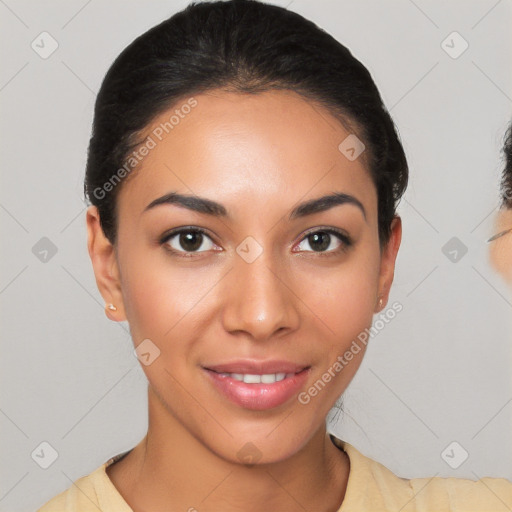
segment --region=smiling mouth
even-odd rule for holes
[[[293,361],[274,359],[275,360],[238,359],[219,363],[204,365],[203,368],[220,374],[224,374],[248,376],[261,376],[278,375],[282,379],[282,373],[286,376],[299,373],[305,369],[310,367],[310,365],[292,362]]]
[[[239,367],[236,372],[219,371],[209,368],[203,368],[213,386],[224,398],[242,408],[252,410],[267,410],[275,408],[287,403],[306,385],[311,366],[301,368],[297,367],[295,371],[268,373],[241,373]]]
[[[229,377],[240,382],[243,382],[247,384],[272,384],[276,382],[280,382],[286,378],[290,378],[294,376],[302,371],[308,368],[304,368],[298,372],[290,373],[284,373],[284,372],[264,374],[236,373],[219,372],[215,372],[222,376]]]

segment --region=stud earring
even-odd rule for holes
[[[106,306],[109,310],[113,311],[117,311],[117,309],[113,304],[109,304]]]
[[[383,305],[383,301],[382,297],[379,297],[378,304],[378,308],[379,310],[382,309]]]

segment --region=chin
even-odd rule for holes
[[[263,431],[259,429],[259,434],[236,435],[232,437],[225,435],[224,442],[220,443],[217,437],[202,441],[205,445],[217,456],[229,462],[246,466],[253,466],[278,463],[288,459],[300,451],[304,445],[308,443],[309,438],[303,434],[299,434],[291,432],[284,428],[279,436],[275,431],[269,435],[270,430]]]

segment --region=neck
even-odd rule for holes
[[[287,459],[274,463],[247,466],[221,458],[196,438],[163,408],[157,397],[149,390],[149,423],[147,435],[127,456],[107,469],[107,474],[134,512],[149,510],[157,512],[167,510],[178,510],[207,512],[220,510],[224,512],[273,510],[284,512],[304,509],[326,512],[334,512],[338,510],[344,498],[349,471],[348,456],[334,445],[327,434],[324,424],[300,450]]]

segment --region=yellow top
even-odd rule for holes
[[[384,466],[362,454],[350,444],[340,440],[331,435],[333,442],[347,453],[350,461],[350,472],[344,501],[338,512],[434,512],[512,512],[512,482],[503,478],[483,478],[478,481],[450,477],[445,479],[441,477],[406,479],[398,477]],[[87,476],[78,479],[70,488],[56,496],[36,512],[126,512],[133,512],[115,487],[105,471],[106,467],[123,457],[128,451],[113,457]]]

